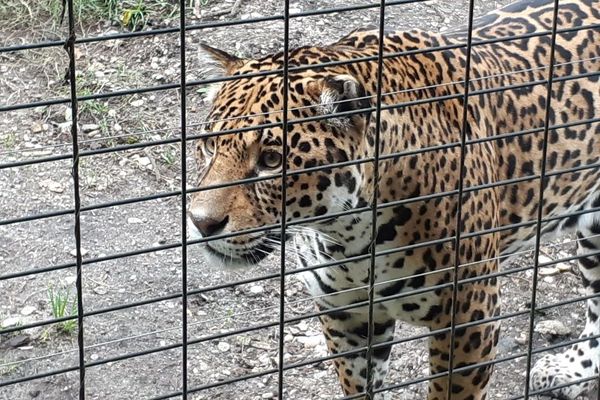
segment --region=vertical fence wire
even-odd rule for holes
[[[464,83],[462,103],[462,122],[460,136],[460,153],[458,185],[456,217],[456,228],[454,244],[454,260],[451,304],[452,310],[450,317],[450,339],[448,369],[448,383],[446,396],[447,400],[451,400],[452,390],[456,328],[456,315],[458,311],[457,303],[458,295],[460,256],[460,245],[462,229],[463,229],[462,216],[464,177],[466,173],[465,161],[467,148],[466,141],[466,136],[468,124],[468,104],[470,89],[470,81],[472,46],[474,7],[474,0],[469,0],[468,20],[465,67],[464,76]]]
[[[366,357],[367,369],[367,381],[366,388],[367,398],[372,400],[374,396],[373,391],[373,367],[372,363],[374,334],[375,334],[374,303],[376,274],[375,270],[376,260],[377,225],[379,177],[380,135],[383,71],[384,65],[383,61],[385,30],[385,0],[381,0],[379,14],[378,39],[377,72],[375,130],[373,172],[373,191],[371,205],[372,210],[371,219],[370,255],[368,293],[368,327]],[[365,134],[370,134],[368,125],[365,130]]]
[[[84,332],[84,318],[82,276],[81,223],[81,207],[79,177],[79,163],[78,120],[78,107],[76,75],[75,46],[76,35],[75,30],[74,7],[73,0],[67,0],[68,26],[68,38],[65,44],[65,48],[68,54],[69,60],[69,66],[68,77],[70,85],[72,155],[73,156],[72,169],[74,204],[74,230],[76,261],[76,277],[77,311],[78,331],[77,336],[78,350],[79,392],[79,400],[85,400],[85,374],[86,370],[85,361]]]
[[[186,68],[186,0],[180,0],[179,6],[180,10],[180,16],[179,20],[180,28],[179,36],[180,42],[180,110],[181,168],[181,271],[182,277],[181,281],[182,291],[182,346],[181,350],[182,364],[181,376],[182,382],[182,396],[183,400],[187,400],[188,384],[188,323],[187,312],[188,300],[187,265],[187,197],[186,193],[187,189],[187,150],[186,146],[187,140],[187,113]]]
[[[289,37],[289,0],[284,0],[283,4],[284,26],[283,39],[284,39],[282,60],[283,64],[282,79],[282,94],[283,98],[282,109],[282,161],[281,184],[281,205],[280,250],[280,300],[279,305],[278,368],[278,399],[283,399],[284,379],[284,357],[285,315],[285,298],[286,244],[287,211],[286,213],[287,201],[287,176],[288,146],[287,142],[288,134],[288,87]]]
[[[555,50],[556,44],[559,4],[559,0],[554,0],[554,4],[552,24],[547,82],[545,105],[544,124],[539,185],[539,191],[536,222],[535,229],[536,233],[535,237],[532,284],[532,293],[531,293],[527,343],[527,350],[524,393],[524,400],[530,399],[530,389],[529,385],[531,373],[534,325],[535,319],[537,293],[537,289],[539,266],[539,252],[541,243],[542,229],[542,224],[545,182],[548,178],[546,176],[546,167],[552,96],[552,88],[554,76]]]

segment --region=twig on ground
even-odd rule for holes
[[[209,13],[202,13],[199,7],[195,7],[194,12],[195,16],[199,18],[206,19],[218,17],[224,15],[234,16],[239,10],[242,0],[236,0],[234,4],[230,8],[226,8],[221,10],[214,11]]]

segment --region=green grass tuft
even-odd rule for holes
[[[68,288],[57,288],[50,286],[47,291],[49,301],[51,308],[51,313],[54,318],[60,318],[77,315],[77,300]],[[78,323],[76,319],[67,320],[59,322],[57,327],[59,332],[69,335],[75,332]]]

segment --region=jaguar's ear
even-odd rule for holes
[[[201,42],[200,47],[199,56],[204,72],[207,77],[216,77],[225,75],[227,76],[231,75],[244,64],[245,60],[221,50],[214,48]]]
[[[370,115],[371,101],[362,84],[352,76],[348,75],[337,75],[337,76],[325,78],[321,83],[319,99],[319,104],[320,112],[327,115],[351,111],[368,110],[348,115],[344,115],[327,119],[328,123],[347,127],[350,125],[362,131],[368,123]]]

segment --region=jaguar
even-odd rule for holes
[[[474,19],[471,39],[466,28],[439,33],[422,30],[389,31],[367,28],[355,30],[332,44],[304,46],[255,58],[245,58],[202,43],[200,52],[208,77],[221,77],[211,92],[208,117],[193,151],[199,170],[198,185],[208,189],[193,193],[188,213],[190,238],[203,238],[202,253],[212,266],[253,266],[286,242],[286,251],[296,255],[301,276],[318,309],[319,319],[344,394],[364,398],[385,385],[397,320],[430,328],[428,400],[477,400],[486,399],[499,337],[501,316],[500,265],[510,263],[514,254],[530,250],[536,242],[571,233],[577,236],[578,269],[586,296],[586,324],[577,342],[534,360],[528,384],[531,390],[563,399],[573,399],[592,390],[600,362],[600,136],[600,8],[597,0],[563,0],[558,4],[555,36],[553,0],[523,0]],[[286,224],[285,238],[279,225]]]

